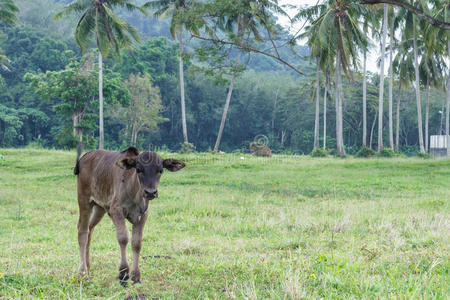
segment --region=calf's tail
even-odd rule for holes
[[[74,175],[78,175],[79,173],[79,161],[81,154],[83,150],[83,145],[81,141],[78,144],[77,149],[77,153],[76,164],[74,168]]]

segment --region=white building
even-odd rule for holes
[[[449,152],[447,148],[448,147],[447,140],[447,136],[443,135],[434,135],[430,136],[430,154],[431,154],[436,157],[447,157]]]

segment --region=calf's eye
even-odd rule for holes
[[[163,173],[163,169],[159,170],[159,173],[162,174]]]

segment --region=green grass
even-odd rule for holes
[[[0,298],[104,298],[121,299],[140,294],[149,298],[180,299],[247,298],[251,299],[348,298],[446,299],[450,293],[450,243],[449,206],[450,160],[392,159],[347,159],[274,156],[270,159],[247,156],[198,154],[174,155],[187,161],[187,168],[177,173],[165,172],[159,188],[160,197],[151,203],[149,216],[144,235],[141,264],[142,284],[122,288],[117,281],[119,258],[119,249],[112,223],[107,217],[96,227],[91,248],[92,266],[88,280],[80,281],[77,276],[79,259],[76,227],[78,215],[76,196],[76,177],[72,174],[75,152],[23,149],[0,149],[4,158],[0,163]]]

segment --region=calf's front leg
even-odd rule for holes
[[[82,278],[88,275],[88,270],[86,256],[88,240],[89,230],[89,219],[92,208],[92,205],[81,195],[79,195],[79,219],[77,227],[78,229],[78,238],[80,254],[80,264],[79,273],[81,278]]]
[[[126,248],[128,243],[129,237],[129,233],[125,223],[125,220],[122,209],[118,208],[110,209],[111,218],[114,224],[116,229],[117,237],[121,252],[121,260],[119,270],[119,276],[118,278],[122,286],[126,286],[129,278],[129,266],[127,261]]]
[[[132,226],[132,267],[131,278],[134,283],[141,283],[140,277],[139,262],[140,253],[142,245],[142,239],[143,231],[147,218],[148,214],[149,213],[145,212],[137,223]]]

